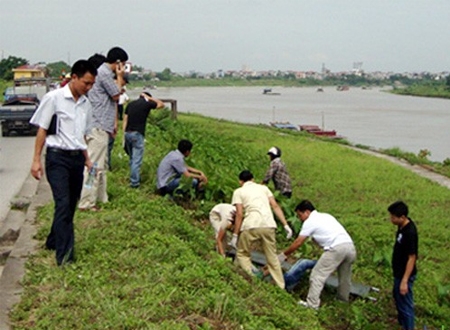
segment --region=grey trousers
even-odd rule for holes
[[[319,308],[320,304],[320,295],[327,279],[336,269],[338,272],[339,283],[338,290],[338,299],[345,301],[349,301],[349,296],[351,284],[351,276],[352,274],[351,267],[356,258],[356,251],[354,245],[351,243],[343,243],[345,244],[340,244],[324,252],[313,269],[310,276],[310,285],[307,300],[308,305],[313,308]]]

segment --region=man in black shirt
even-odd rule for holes
[[[125,141],[125,149],[130,158],[130,185],[133,189],[139,187],[140,183],[140,168],[142,163],[144,148],[144,141],[146,122],[151,109],[159,109],[164,107],[163,102],[151,96],[151,94],[147,92],[143,92],[138,99],[131,102],[127,106],[123,120],[123,125]]]
[[[393,295],[398,313],[398,322],[404,330],[414,330],[414,309],[413,292],[412,290],[417,271],[416,266],[416,262],[418,255],[418,236],[416,227],[414,223],[408,216],[408,208],[406,204],[400,200],[388,206],[388,211],[390,215],[391,222],[398,227],[393,251],[392,264],[394,279]]]

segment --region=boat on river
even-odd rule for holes
[[[296,131],[298,130],[297,126],[289,122],[270,122],[270,125],[273,127],[283,129],[296,130]]]
[[[350,89],[348,85],[340,85],[338,86],[337,86],[336,90],[339,91],[348,91]]]
[[[326,130],[322,128],[321,128],[317,125],[295,125],[289,122],[270,122],[270,126],[271,126],[275,128],[292,130],[297,131],[299,130],[302,131],[322,137],[334,138],[338,139],[343,138],[343,137],[337,134],[336,130]]]
[[[325,130],[321,128],[317,125],[299,125],[300,131],[305,131],[312,134],[319,136],[331,137],[336,138],[338,137],[337,132],[334,130]]]
[[[282,93],[274,92],[273,92],[271,88],[267,88],[263,89],[263,95],[279,95]]]

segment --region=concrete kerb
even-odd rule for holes
[[[25,265],[28,256],[35,252],[38,243],[34,238],[37,231],[35,223],[37,208],[51,202],[51,190],[45,178],[37,182],[30,174],[26,180],[17,198],[20,204],[30,202],[27,211],[11,210],[7,215],[0,231],[2,235],[9,232],[14,232],[18,234],[7,259],[0,277],[0,330],[11,330],[9,317],[9,313],[12,307],[20,301],[20,296],[23,290],[21,281],[25,273]]]

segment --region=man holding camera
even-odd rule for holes
[[[93,128],[87,139],[89,157],[93,163],[97,163],[97,173],[91,188],[83,188],[79,206],[80,210],[85,210],[98,211],[97,201],[106,203],[108,199],[106,188],[107,186],[106,171],[108,152],[108,142],[110,136],[115,137],[117,130],[117,102],[120,96],[122,87],[125,83],[124,79],[125,67],[125,62],[129,59],[127,54],[121,47],[114,47],[107,53],[106,60],[98,69],[98,74],[94,85],[88,96],[93,106]],[[88,176],[85,172],[85,181]]]

